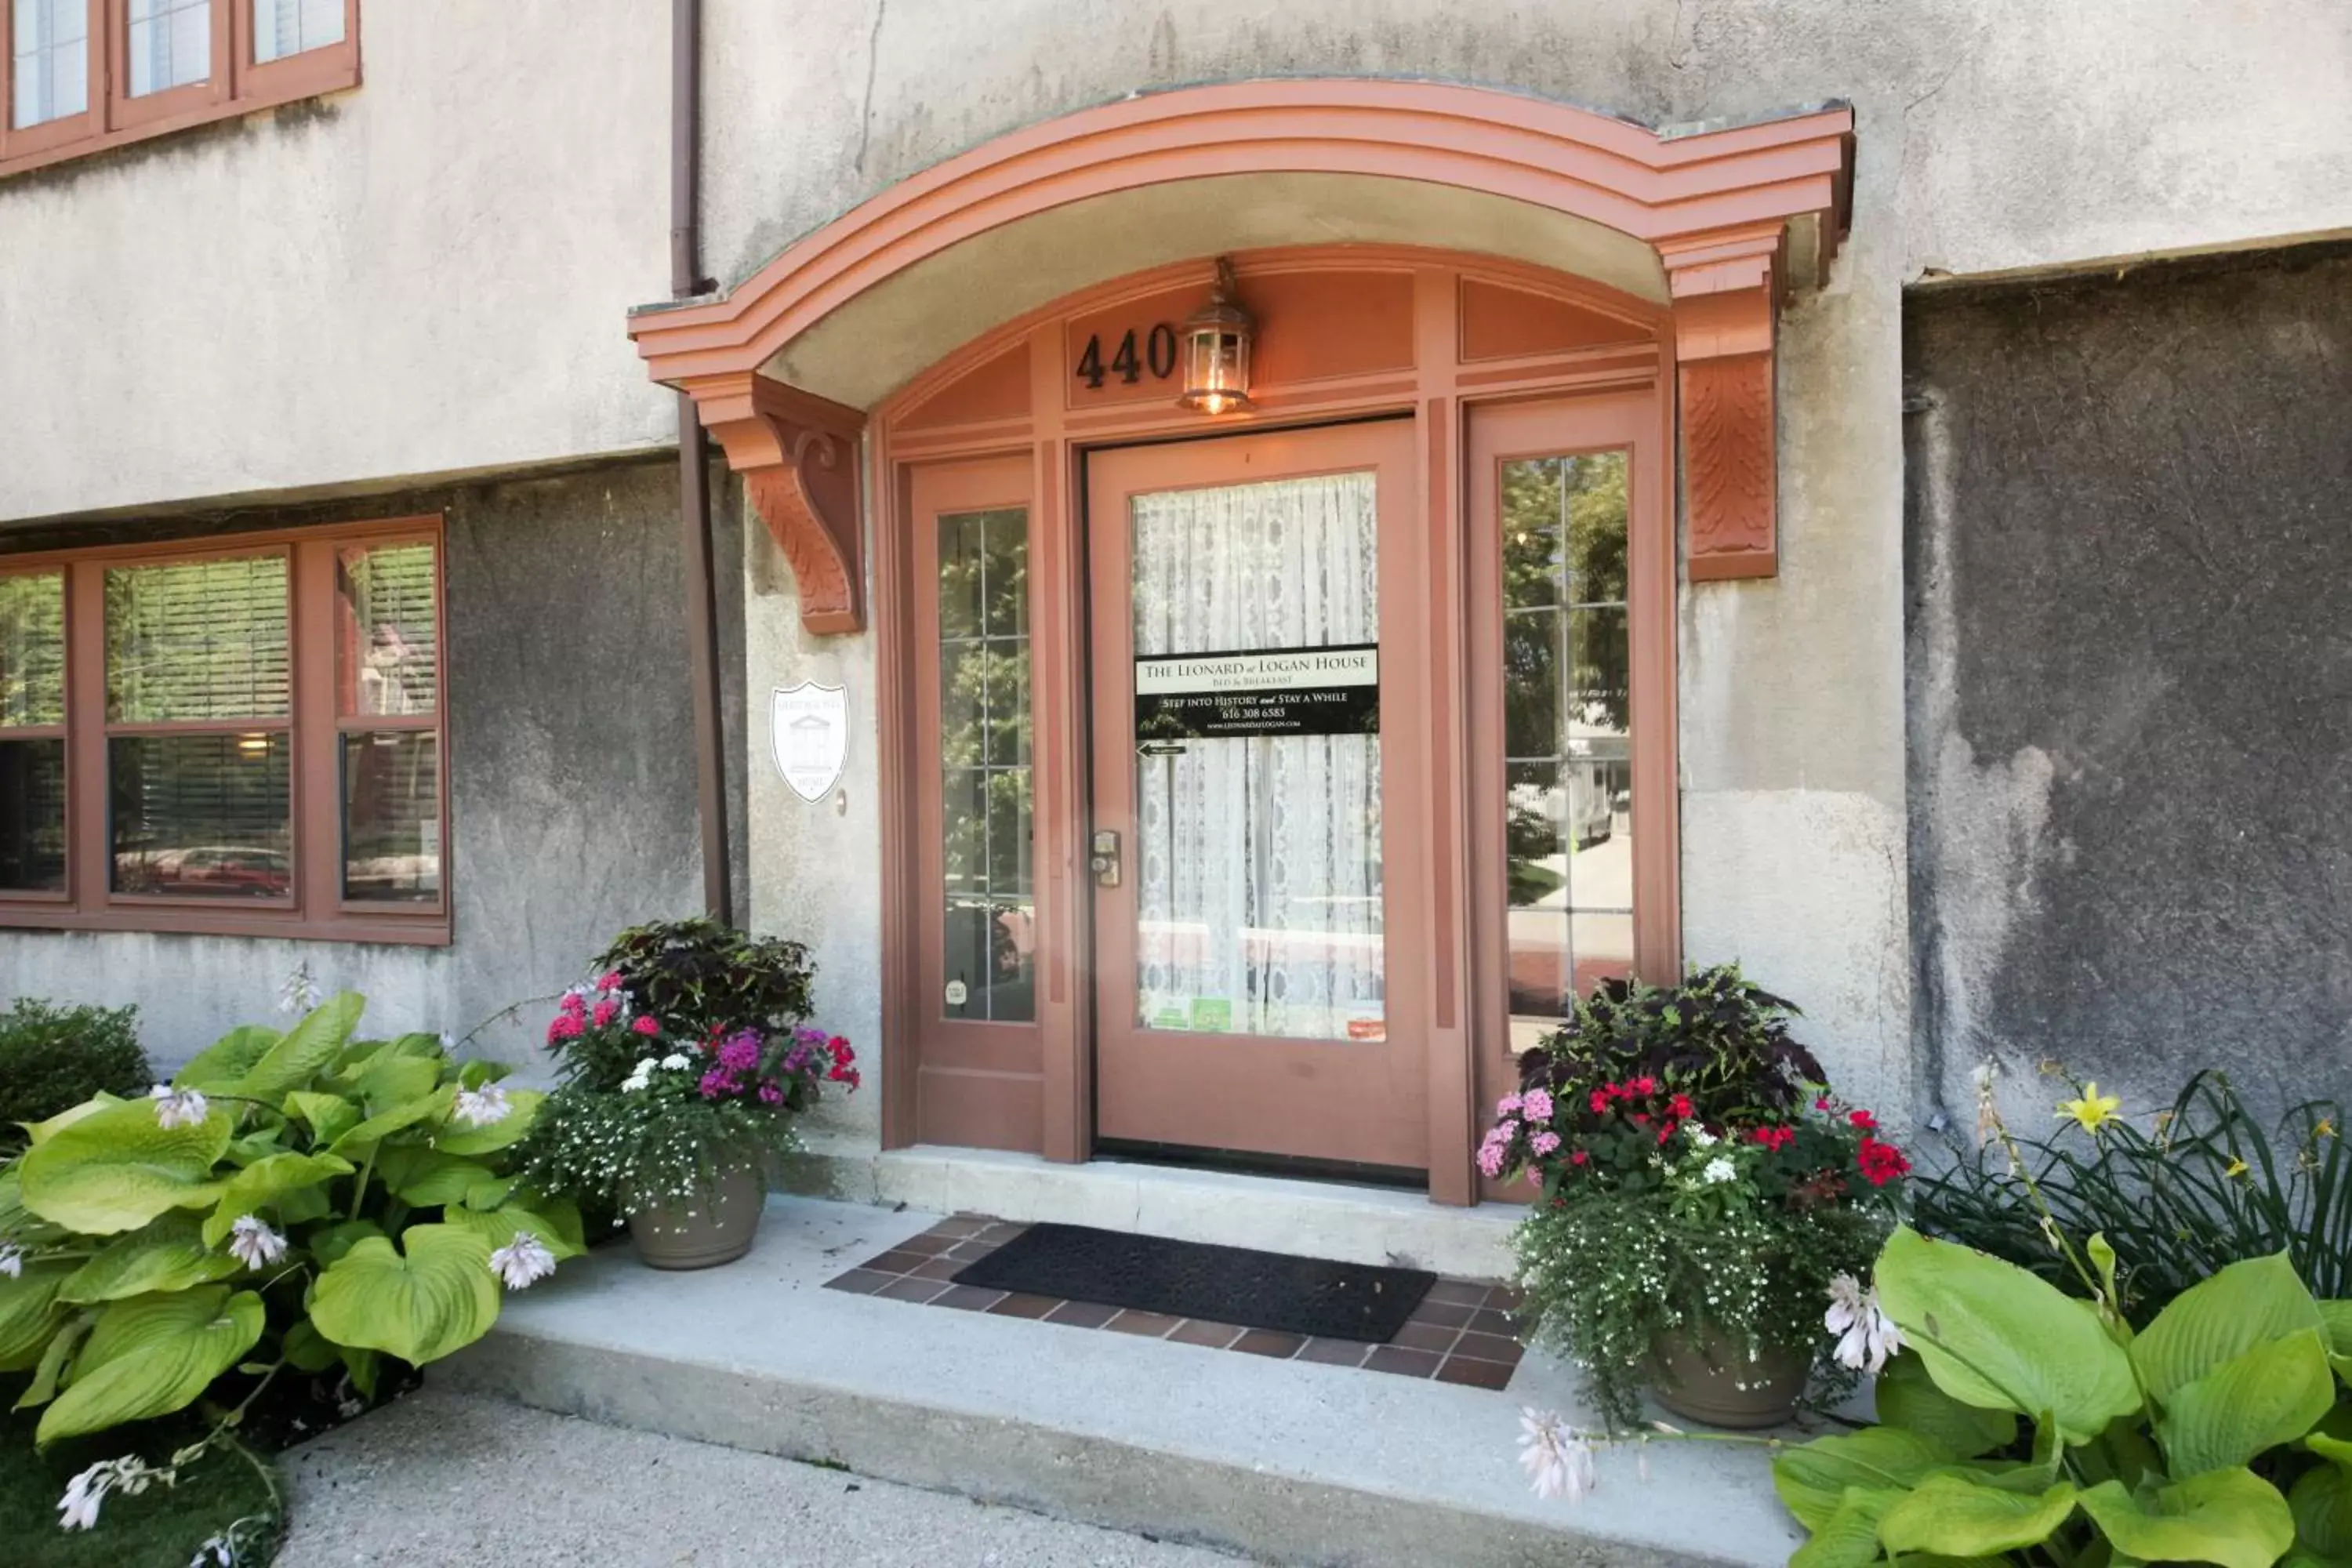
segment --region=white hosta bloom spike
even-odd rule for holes
[[[453,1120],[476,1128],[493,1125],[505,1120],[511,1110],[511,1104],[504,1089],[497,1083],[486,1083],[479,1089],[461,1090],[455,1099],[452,1113]]]
[[[20,1278],[24,1260],[24,1253],[21,1245],[12,1242],[0,1243],[0,1275],[11,1279]]]
[[[282,1259],[287,1250],[286,1239],[257,1216],[248,1214],[239,1216],[233,1224],[226,1248],[231,1255],[249,1268],[258,1268],[275,1265]]]
[[[281,985],[278,1002],[279,1012],[289,1015],[307,1014],[317,1006],[322,998],[306,961],[297,964]]]
[[[173,1089],[159,1085],[150,1089],[150,1096],[157,1101],[157,1119],[159,1126],[167,1130],[200,1124],[207,1118],[209,1109],[205,1097],[194,1089]]]
[[[1852,1370],[1878,1373],[1889,1357],[1904,1347],[1898,1327],[1881,1309],[1874,1287],[1864,1289],[1852,1275],[1842,1273],[1834,1277],[1827,1289],[1832,1302],[1824,1316],[1825,1328],[1840,1336],[1834,1353],[1839,1363]]]
[[[539,1279],[553,1274],[556,1265],[554,1255],[533,1232],[519,1230],[510,1243],[491,1252],[489,1265],[509,1291],[524,1289]]]
[[[1564,1497],[1572,1505],[1594,1488],[1595,1480],[1592,1444],[1587,1437],[1565,1423],[1557,1413],[1541,1412],[1523,1407],[1520,1460],[1529,1476],[1533,1490],[1542,1499]]]
[[[150,1471],[135,1456],[128,1456],[94,1464],[71,1478],[58,1505],[61,1530],[88,1530],[95,1527],[105,1495],[113,1489],[134,1496],[143,1492],[153,1479],[171,1479],[172,1471]]]

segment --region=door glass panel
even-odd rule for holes
[[[1027,516],[1024,509],[1009,508],[940,517],[938,524],[944,963],[944,1017],[1023,1022],[1034,1021],[1033,740],[1027,607]]]
[[[1627,462],[1622,450],[1509,461],[1502,464],[1506,837],[1512,1049],[1528,1049],[1601,980],[1633,973],[1629,641],[1627,626]]]
[[[1139,923],[1136,1022],[1144,1029],[1344,1040],[1385,1038],[1378,620],[1378,514],[1375,475],[1362,472],[1138,495],[1130,501],[1138,781],[1133,855]]]

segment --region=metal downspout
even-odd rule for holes
[[[677,394],[680,511],[687,593],[686,612],[697,763],[699,831],[705,908],[713,919],[733,925],[723,722],[719,669],[719,647],[709,506],[708,440],[691,396]],[[708,291],[714,286],[702,278],[698,250],[699,106],[699,0],[672,0],[671,284],[674,298],[685,299]]]

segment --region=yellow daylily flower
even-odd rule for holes
[[[2058,1102],[2057,1119],[2074,1121],[2087,1132],[2095,1135],[2106,1122],[2116,1120],[2122,1102],[2118,1097],[2099,1095],[2096,1081],[2090,1081],[2084,1086],[2081,1099]]]
[[[2245,1174],[2249,1168],[2243,1159],[2233,1159],[2225,1170],[2224,1176],[2233,1178]]]

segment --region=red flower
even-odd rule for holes
[[[1630,1081],[1627,1087],[1631,1093],[1646,1097],[1655,1093],[1658,1086],[1655,1079],[1648,1074]]]
[[[1570,1159],[1571,1164],[1580,1166],[1589,1163],[1589,1155],[1586,1150],[1580,1148],[1571,1152]]]
[[[1651,1119],[1647,1114],[1636,1112],[1631,1115],[1630,1120],[1635,1125],[1647,1127]]]
[[[1611,1097],[1606,1089],[1596,1089],[1591,1094],[1589,1102],[1591,1110],[1595,1115],[1605,1114],[1611,1102]]]
[[[1670,1108],[1676,1118],[1687,1119],[1693,1114],[1694,1105],[1687,1094],[1676,1093],[1670,1101]]]
[[[566,992],[560,1003],[560,1010],[563,1015],[576,1016],[583,1015],[586,1008],[586,1003],[582,994],[577,992]]]
[[[1857,1162],[1863,1174],[1874,1186],[1883,1186],[1890,1180],[1907,1174],[1911,1169],[1910,1163],[1896,1147],[1865,1134],[1857,1151]]]
[[[551,1046],[561,1040],[576,1038],[584,1031],[581,1014],[567,1008],[551,1020],[547,1029],[547,1041]]]
[[[633,1031],[640,1036],[650,1037],[657,1035],[661,1030],[658,1022],[651,1014],[640,1015],[632,1021],[630,1026]]]
[[[1848,1120],[1852,1126],[1867,1131],[1875,1131],[1878,1125],[1873,1114],[1867,1110],[1856,1109],[1850,1112]]]
[[[624,977],[620,972],[616,970],[604,974],[596,983],[597,988],[600,992],[609,993],[620,990],[624,984]]]
[[[1832,1110],[1832,1103],[1829,1096],[1823,1095],[1815,1100],[1814,1109],[1818,1111],[1826,1113]]]
[[[1755,1129],[1751,1134],[1752,1140],[1764,1147],[1776,1152],[1787,1146],[1796,1137],[1796,1129],[1784,1126]]]
[[[1666,1143],[1677,1129],[1679,1124],[1670,1119],[1660,1129],[1656,1142],[1662,1146]]]

